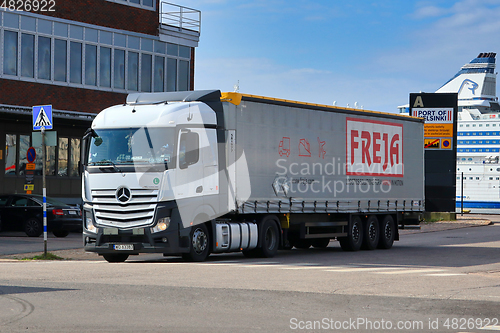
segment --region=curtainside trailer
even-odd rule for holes
[[[423,119],[392,114],[298,102],[214,90],[160,93],[138,93],[128,95],[126,103],[105,109],[97,115],[82,141],[82,194],[84,205],[84,247],[86,251],[96,252],[110,262],[121,262],[138,253],[162,253],[166,255],[181,255],[187,260],[204,261],[210,253],[242,251],[246,256],[273,257],[279,249],[326,247],[331,240],[338,240],[343,250],[354,251],[361,249],[390,248],[399,237],[398,226],[405,223],[404,219],[424,211],[424,152]]]

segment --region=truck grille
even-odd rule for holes
[[[94,213],[97,225],[121,228],[129,228],[147,226],[152,225],[154,217],[155,210],[157,203],[158,190],[144,189],[130,189],[131,199],[125,203],[118,201],[116,195],[117,189],[105,189],[101,190],[92,190],[92,198]]]

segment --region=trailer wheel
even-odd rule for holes
[[[380,234],[380,230],[378,220],[375,215],[371,215],[367,219],[364,230],[363,243],[362,248],[366,250],[373,250],[378,246]]]
[[[347,237],[339,237],[338,241],[339,240],[342,250],[347,251],[356,251],[360,249],[363,241],[363,224],[359,216],[352,216],[350,228]]]
[[[129,255],[130,254],[103,254],[104,259],[108,262],[111,263],[119,263],[124,262],[128,259]]]
[[[193,227],[192,228],[190,236],[190,252],[182,254],[183,259],[188,261],[201,262],[206,260],[210,253],[209,251],[210,237],[206,225],[202,223]]]
[[[318,238],[317,239],[313,239],[312,238],[311,243],[314,248],[327,248],[330,242],[330,239],[328,238]]]
[[[393,217],[390,215],[386,215],[382,221],[380,225],[380,236],[378,246],[378,248],[383,249],[390,249],[392,246],[394,242],[396,231]]]

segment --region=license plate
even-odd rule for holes
[[[132,244],[115,244],[117,245],[113,245],[113,249],[116,250],[134,250],[134,245]]]
[[[77,212],[75,211],[70,211],[72,210],[68,211],[69,215],[77,215]]]

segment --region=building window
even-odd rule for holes
[[[167,91],[176,91],[177,89],[177,60],[172,58],[167,58]]]
[[[41,37],[41,35],[38,39],[38,78],[40,79],[51,80],[51,39],[46,37]]]
[[[3,65],[0,71],[0,78],[7,76],[15,76],[20,80],[28,81],[41,80],[80,88],[84,86],[89,89],[104,90],[117,90],[125,93],[139,91],[152,92],[188,90],[190,85],[190,75],[191,47],[163,42],[154,36],[148,37],[142,34],[120,31],[103,27],[90,27],[86,24],[59,19],[36,18],[27,13],[14,13],[3,13],[3,25],[0,25],[0,46]],[[156,6],[156,1],[135,0],[139,6]],[[128,2],[124,0],[116,0],[115,2]]]
[[[55,158],[56,154],[56,147],[52,146],[46,146],[45,155],[45,168],[46,166],[45,175],[48,176],[54,176],[55,174],[56,162]],[[35,174],[42,175],[43,166],[42,153],[42,147],[35,147],[36,154],[37,156],[35,168]]]
[[[180,60],[179,63],[179,71],[178,76],[179,74],[178,89],[180,91],[185,91],[189,90],[189,62],[187,61]]]
[[[78,162],[80,159],[80,139],[72,138],[71,141],[70,159],[69,162],[69,176],[72,177],[79,177],[78,168]]]
[[[156,1],[152,0],[106,0],[108,1],[118,3],[141,8],[151,10],[155,10],[156,8]]]
[[[58,147],[58,171],[57,175],[60,176],[67,176],[68,174],[68,138],[59,138]]]
[[[95,45],[86,44],[85,47],[85,84],[93,86],[97,86],[97,46]]]
[[[5,31],[4,34],[4,60],[3,73],[10,75],[17,75],[17,57],[18,43],[17,32]]]
[[[111,87],[111,49],[106,47],[100,47],[100,86],[105,87]]]
[[[155,56],[154,78],[154,91],[157,92],[163,92],[164,90],[164,79],[165,57]]]
[[[138,91],[138,74],[139,60],[138,53],[134,52],[128,52],[128,68],[127,72],[128,76],[128,88],[129,90]]]
[[[22,33],[21,38],[21,76],[25,77],[34,78],[34,35]]]
[[[51,176],[62,176],[79,177],[78,170],[78,164],[80,157],[80,139],[76,138],[62,138],[58,138],[58,147],[46,147],[46,175]],[[31,145],[31,135],[15,134],[6,134],[5,163],[5,175],[25,175],[26,165],[28,163],[26,155],[28,150]],[[35,147],[37,157],[35,161],[35,175],[42,175],[42,147]]]
[[[151,92],[151,88],[152,62],[152,56],[148,54],[142,54],[141,67],[141,91],[144,92]]]
[[[66,82],[67,66],[67,43],[65,40],[55,39],[54,46],[54,81]]]
[[[115,49],[114,54],[114,87],[117,88],[121,89],[125,89],[125,50]]]
[[[5,160],[5,174],[16,174],[16,169],[17,139],[16,141],[17,137],[15,134],[6,134]]]
[[[29,135],[19,135],[20,139],[19,150],[19,159],[18,163],[19,169],[19,174],[24,176],[26,168],[26,164],[28,163],[27,156],[27,152],[30,146],[31,146],[30,141],[31,143],[31,136]]]
[[[82,84],[82,44],[77,42],[70,42],[70,83]]]

